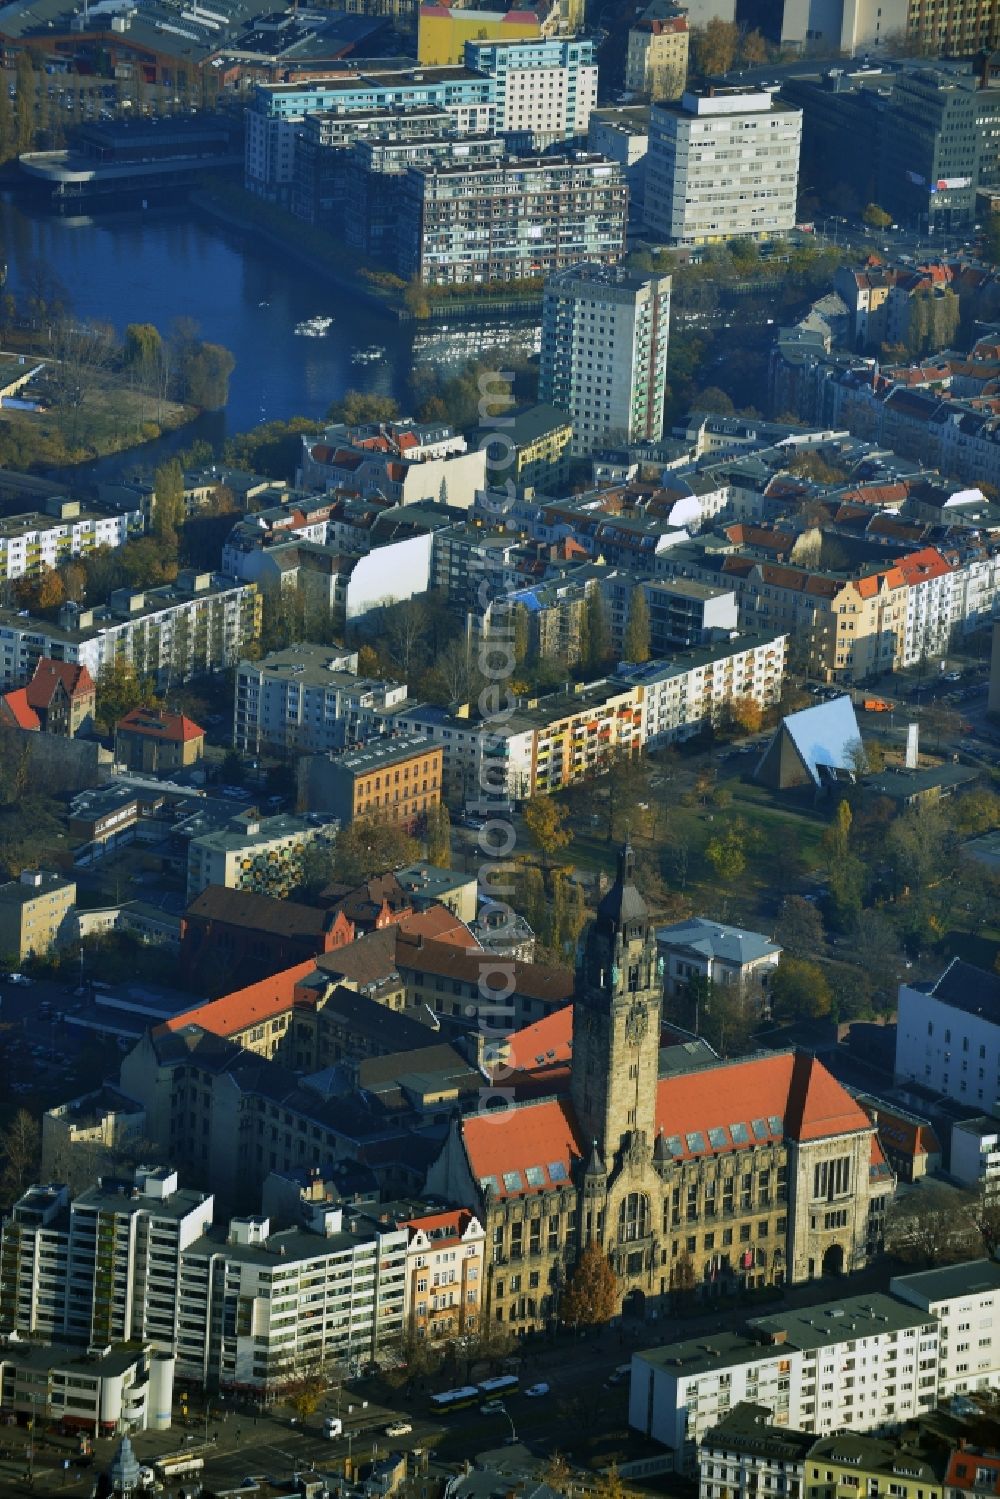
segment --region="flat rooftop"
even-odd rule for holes
[[[790,1350],[808,1352],[852,1340],[923,1327],[933,1320],[931,1315],[881,1292],[849,1298],[830,1303],[820,1303],[749,1321],[746,1331],[721,1331],[641,1351],[636,1355],[651,1365],[677,1377],[686,1378],[742,1364],[781,1358]],[[782,1343],[771,1342],[775,1333],[786,1334]]]
[[[1000,1290],[1000,1261],[980,1259],[892,1278],[890,1288],[904,1294],[906,1290],[932,1301],[968,1296]]]
[[[389,765],[424,754],[435,753],[439,748],[428,738],[415,734],[368,741],[362,748],[342,754],[331,753],[328,758],[332,765],[356,775],[361,775],[385,765]]]

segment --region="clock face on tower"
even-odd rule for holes
[[[639,1003],[634,1003],[626,1016],[625,1027],[626,1040],[633,1045],[639,1045],[646,1036],[648,1025],[648,1017],[646,1007]]]

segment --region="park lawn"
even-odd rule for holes
[[[741,919],[750,919],[756,911],[772,912],[774,892],[788,893],[826,863],[821,840],[829,822],[825,815],[811,810],[782,806],[771,791],[733,777],[716,783],[733,797],[729,806],[686,804],[680,793],[665,798],[665,824],[651,839],[638,824],[631,833],[637,851],[658,856],[663,878],[672,889],[680,889],[670,852],[683,842],[688,852],[687,877],[684,888],[695,908],[724,894],[737,899]],[[613,875],[616,859],[615,841],[607,839],[604,813],[595,827],[591,812],[572,820],[573,837],[565,856],[579,869]],[[721,836],[735,820],[743,821],[749,832],[746,868],[732,888],[725,888],[704,854],[710,839]]]
[[[79,463],[137,446],[191,422],[198,413],[196,408],[167,400],[158,401],[154,396],[128,386],[111,374],[99,373],[91,377],[93,384],[76,410],[55,405],[38,412],[4,408],[0,413],[0,465],[24,471],[60,464]]]

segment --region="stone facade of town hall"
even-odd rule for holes
[[[486,1225],[489,1268],[487,1317],[516,1330],[544,1324],[559,1315],[559,1299],[579,1250],[592,1241],[604,1247],[615,1269],[626,1311],[663,1307],[677,1291],[717,1292],[737,1284],[755,1286],[859,1269],[880,1240],[882,1218],[894,1185],[868,1116],[815,1058],[803,1053],[769,1053],[660,1077],[662,975],[645,903],[635,885],[631,850],[620,856],[618,878],[602,902],[583,942],[572,1009],[572,1050],[567,1085],[548,1097],[500,1107],[458,1120],[428,1177],[427,1190],[474,1210]]]

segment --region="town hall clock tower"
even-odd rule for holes
[[[659,1058],[662,985],[655,941],[645,904],[634,882],[634,854],[628,845],[619,854],[617,878],[600,903],[596,917],[587,930],[579,963],[573,1011],[572,1099],[582,1141],[591,1155],[595,1152],[609,1174],[624,1151],[651,1151],[654,1140]]]

